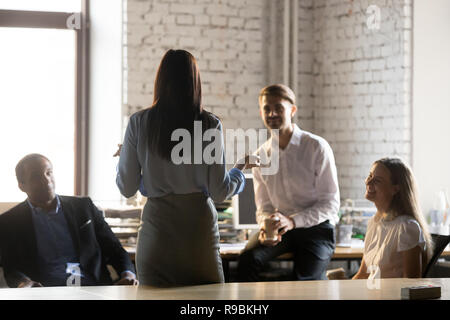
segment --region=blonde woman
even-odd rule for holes
[[[374,163],[365,182],[366,186],[365,198],[375,203],[378,212],[369,221],[366,235],[363,259],[359,270],[353,279],[394,278],[420,278],[432,254],[432,241],[426,223],[419,206],[415,179],[409,167],[398,158],[383,158]]]

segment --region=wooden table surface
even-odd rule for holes
[[[335,251],[333,255],[332,259],[361,259],[363,254],[363,248],[340,247],[336,247]],[[236,260],[240,254],[240,250],[233,250],[221,249],[221,257],[224,259],[232,260]],[[291,257],[292,254],[288,253],[281,256],[281,257],[286,258]]]
[[[355,248],[349,247],[336,247],[335,251],[333,255],[332,259],[362,259],[364,249],[359,247]],[[227,260],[237,260],[241,250],[233,249],[221,248],[221,255],[222,259]],[[130,256],[134,261],[135,255],[135,247],[130,247],[124,246],[130,255]],[[442,254],[441,256],[450,256],[450,250],[447,248]],[[282,257],[288,259],[292,254],[286,254],[281,256]]]
[[[338,247],[336,247],[334,255],[333,254],[333,259],[358,259],[362,258],[363,252],[363,248]],[[236,260],[239,255],[241,250],[235,249],[227,249],[221,248],[220,252],[223,259],[232,260]],[[125,250],[129,253],[133,260],[135,256],[135,247],[128,246],[124,246]],[[291,254],[286,254],[285,257],[287,257]]]
[[[131,286],[68,287],[59,287],[16,289],[0,289],[0,299],[25,300],[29,299],[38,300],[158,300],[401,300],[401,287],[435,284],[441,287],[441,299],[450,300],[450,278],[437,278],[435,279],[381,279],[379,290],[369,289],[367,280],[338,280],[304,281],[264,282],[244,283],[226,283],[163,289],[144,286],[135,287]]]

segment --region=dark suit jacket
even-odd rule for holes
[[[82,270],[92,275],[97,281],[98,285],[111,285],[112,280],[106,266],[107,264],[112,265],[118,274],[126,270],[135,271],[133,264],[128,255],[104,219],[101,212],[93,203],[90,198],[59,196],[74,244],[75,249],[78,254]],[[2,255],[2,263],[6,280],[9,287],[16,287],[24,277],[40,282],[41,278],[38,267],[37,259],[38,255],[35,233],[32,217],[32,212],[27,202],[24,201],[0,216],[0,251]]]

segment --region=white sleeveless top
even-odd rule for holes
[[[410,216],[402,215],[390,220],[376,216],[372,217],[369,221],[365,238],[364,259],[370,279],[375,278],[399,278],[403,277],[403,269],[402,252],[418,246],[424,251],[426,245],[421,227],[417,221]],[[381,275],[376,273],[381,271]]]

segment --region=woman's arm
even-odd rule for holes
[[[364,256],[363,258],[360,267],[357,273],[356,273],[352,279],[368,279],[369,274],[367,272],[367,267],[364,260]]]
[[[422,251],[420,245],[413,248],[402,252],[403,266],[403,278],[420,278],[422,275]]]
[[[120,150],[120,155],[116,179],[116,183],[122,195],[128,198],[134,195],[137,191],[141,183],[141,167],[138,160],[137,149],[137,139],[138,131],[136,117],[132,116],[128,124],[125,135],[123,144]]]

